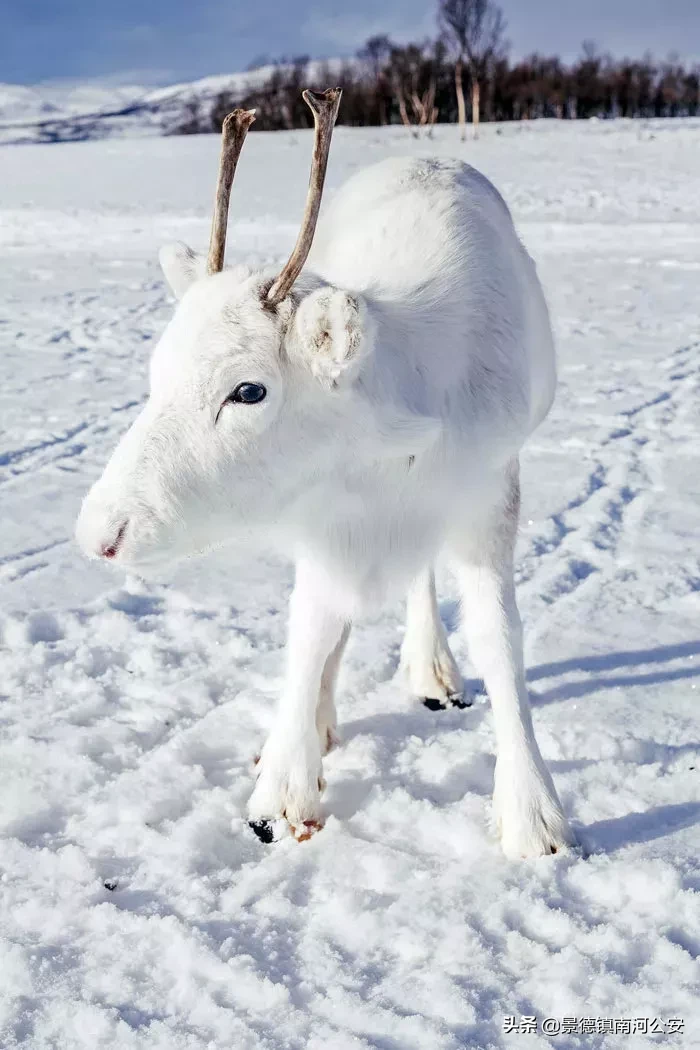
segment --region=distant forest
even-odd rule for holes
[[[640,59],[615,59],[587,40],[577,61],[567,64],[557,57],[537,53],[511,63],[506,22],[495,0],[439,0],[436,16],[436,38],[399,46],[387,36],[372,36],[353,59],[328,63],[312,61],[306,56],[261,62],[250,68],[271,67],[261,78],[251,77],[251,86],[237,95],[226,92],[207,105],[193,100],[180,124],[169,129],[171,133],[194,133],[220,129],[225,114],[237,106],[257,109],[256,130],[300,129],[311,125],[310,113],[300,97],[302,89],[339,85],[344,89],[338,123],[355,126],[402,124],[419,133],[438,123],[461,123],[464,136],[469,122],[475,135],[480,121],[514,121],[546,117],[564,119],[624,117],[670,117],[700,115],[700,65],[687,66],[674,55],[657,62],[650,54]]]

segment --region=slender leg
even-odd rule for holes
[[[482,676],[491,701],[497,745],[497,757],[494,790],[494,813],[504,851],[508,857],[534,856],[556,852],[575,842],[535,738],[526,684],[522,644],[522,628],[516,604],[513,574],[513,554],[519,511],[519,484],[517,463],[509,469],[504,497],[479,530],[453,537],[450,541],[463,598],[463,620],[472,659]]]
[[[337,717],[335,703],[335,691],[338,673],[343,655],[351,630],[350,624],[345,624],[340,638],[334,649],[327,658],[321,679],[320,693],[316,716],[316,722],[322,755],[326,754],[340,742],[337,732]]]
[[[312,563],[303,560],[297,567],[295,586],[290,605],[285,686],[274,724],[257,765],[257,782],[248,807],[251,826],[263,841],[271,841],[274,836],[272,822],[285,818],[298,839],[306,838],[321,825],[320,795],[322,782],[321,750],[316,720],[322,689],[322,678],[329,659],[338,647],[347,626],[330,601],[328,582]]]
[[[401,653],[401,667],[406,676],[411,694],[421,698],[426,706],[434,711],[451,705],[461,707],[469,706],[464,699],[464,682],[450,650],[445,629],[441,619],[437,603],[434,574],[430,567],[420,572],[411,585],[407,594],[406,628]]]

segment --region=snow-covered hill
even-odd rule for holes
[[[162,134],[183,121],[191,104],[200,104],[205,111],[220,92],[227,91],[236,95],[264,79],[270,72],[270,66],[252,72],[218,75],[162,88],[148,89],[136,85],[115,87],[98,82],[71,83],[53,82],[30,87],[0,83],[0,144],[16,144],[37,142],[80,141],[88,139]]]
[[[34,86],[15,85],[0,83],[0,124],[31,122],[72,117],[81,114],[116,108],[146,94],[146,89],[138,85],[113,86],[97,81],[83,81],[75,82],[58,80]]]
[[[460,144],[453,128],[437,127],[433,140],[416,141],[399,129],[337,130],[327,177],[330,191],[355,168],[400,151],[461,155],[495,180],[536,260],[551,304],[560,353],[560,387],[551,415],[534,436],[523,459],[523,519],[516,571],[537,734],[563,801],[588,852],[508,864],[488,828],[494,744],[491,714],[483,694],[469,711],[431,712],[410,700],[395,675],[404,611],[391,605],[354,629],[338,696],[342,745],[325,762],[327,827],[309,842],[262,846],[244,822],[253,762],[270,722],[282,672],[289,565],[234,550],[181,567],[170,581],[148,587],[82,559],[71,538],[79,501],[147,394],[147,357],[173,309],[155,261],[159,245],[177,237],[205,247],[218,151],[216,136],[20,147],[0,151],[0,1047],[4,1050],[379,1050],[634,1050],[697,1047],[700,1028],[700,639],[700,472],[700,220],[692,187],[700,185],[700,121],[641,124],[618,122],[484,127],[480,141]],[[294,241],[308,178],[310,134],[252,134],[241,159],[232,200],[229,261],[279,259]],[[441,608],[455,652],[469,676],[452,581],[442,573]],[[541,1032],[544,1018],[579,1019],[551,1040]]]

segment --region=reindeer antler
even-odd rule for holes
[[[274,307],[285,298],[305,264],[312,244],[320,207],[332,134],[342,94],[341,88],[331,88],[320,94],[305,89],[302,97],[313,112],[315,128],[314,150],[305,210],[299,234],[290,258],[268,291],[267,302]]]
[[[249,128],[255,119],[255,110],[236,109],[225,117],[222,127],[222,142],[209,250],[207,262],[207,272],[211,274],[218,273],[223,269],[230,195],[233,180],[239,156]]]

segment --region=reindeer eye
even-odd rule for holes
[[[261,402],[266,396],[267,392],[265,387],[261,384],[248,382],[240,383],[227,400],[231,402],[246,404],[255,404]]]

